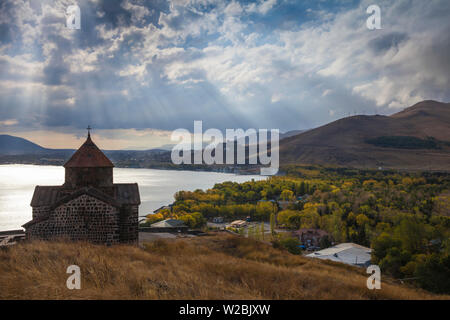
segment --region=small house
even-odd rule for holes
[[[303,228],[293,232],[293,236],[299,239],[300,242],[307,248],[316,247],[320,247],[320,242],[323,238],[327,237],[330,238],[330,237],[329,233],[325,231],[320,229],[308,228]]]
[[[302,196],[298,196],[297,199],[298,201],[307,202],[307,201],[310,196],[311,195],[305,194]]]
[[[224,222],[224,218],[222,217],[214,217],[213,219],[213,223],[222,223]]]

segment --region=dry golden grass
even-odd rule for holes
[[[273,248],[267,244],[228,235],[212,236],[186,239],[159,241],[146,244],[145,249],[127,246],[117,246],[109,247],[92,245],[87,243],[35,242],[24,243],[5,250],[0,250],[0,299],[418,299],[449,298],[449,296],[436,296],[423,291],[389,283],[382,278],[382,290],[367,290],[366,285],[367,276],[364,270],[344,265],[296,256]],[[81,290],[70,290],[66,289],[67,267],[74,264],[81,267]]]

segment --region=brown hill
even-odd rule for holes
[[[315,129],[284,139],[280,143],[280,159],[282,164],[300,163],[305,164],[328,164],[364,168],[375,168],[379,167],[401,169],[428,170],[450,170],[450,103],[442,103],[434,101],[424,101],[391,116],[383,116],[377,115],[371,116],[361,115],[344,118]]]

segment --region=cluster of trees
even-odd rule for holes
[[[221,216],[228,220],[241,219],[249,216],[256,221],[270,221],[279,226],[294,229],[303,228],[319,228],[327,231],[335,242],[353,242],[373,248],[373,262],[380,265],[382,271],[399,278],[411,278],[424,288],[436,292],[450,292],[450,243],[450,175],[445,173],[406,173],[335,168],[289,166],[281,169],[286,175],[259,181],[252,181],[241,183],[228,182],[217,184],[210,190],[182,191],[175,194],[175,201],[170,212],[161,214],[165,217],[186,217],[186,222],[193,218],[192,225],[199,225],[208,218]],[[280,205],[281,201],[289,201],[288,207],[281,211]],[[287,240],[286,246],[295,247],[292,240]],[[307,201],[303,200],[308,193]]]
[[[265,221],[270,217],[270,213],[276,210],[276,205],[270,202],[249,203],[229,204],[220,205],[212,203],[197,203],[192,200],[189,200],[175,203],[172,209],[174,213],[187,212],[200,212],[204,217],[209,218],[220,216],[228,220],[234,220],[249,216],[253,218],[254,220]]]
[[[379,265],[381,269],[398,278],[415,280],[424,288],[430,291],[441,293],[450,293],[450,243],[448,231],[450,227],[450,220],[435,217],[428,223],[422,219],[412,215],[407,215],[395,226],[386,225],[381,232],[373,239],[372,244],[373,251],[372,258],[372,262]]]
[[[155,214],[150,214],[146,216],[146,221],[140,225],[145,227],[157,222],[167,219],[173,219],[182,220],[189,228],[196,229],[202,228],[206,226],[207,221],[204,217],[200,212],[188,212],[190,213],[184,211],[175,213],[168,209],[164,209],[159,212]]]
[[[254,180],[242,183],[231,182],[227,182],[216,184],[213,188],[206,191],[201,190],[189,191],[180,191],[175,194],[175,201],[181,201],[192,200],[216,204],[219,205],[234,203],[247,203],[262,200],[267,200],[279,198],[283,191],[291,191],[295,195],[301,195],[313,193],[315,191],[314,186],[306,181],[293,178],[281,178],[275,177],[271,179],[256,181]]]
[[[313,185],[305,181],[298,181],[297,179],[279,178],[272,178],[272,179],[260,181],[251,181],[243,183],[225,182],[220,184],[216,184],[213,188],[206,191],[201,190],[189,191],[180,191],[175,194],[175,201],[173,205],[174,212],[181,211],[197,211],[202,213],[206,217],[222,216],[229,219],[238,218],[249,216],[256,220],[266,221],[270,218],[270,213],[279,211],[277,204],[274,200],[280,200],[295,201],[296,197],[314,192],[315,190]]]
[[[416,137],[410,136],[382,136],[377,138],[369,139],[365,142],[372,144],[376,146],[390,148],[415,149],[441,149],[440,141],[432,137],[429,137],[425,139],[421,139]]]

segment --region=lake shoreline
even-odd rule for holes
[[[255,165],[208,165],[204,164],[200,165],[190,164],[183,164],[177,165],[170,163],[162,162],[164,163],[156,163],[145,166],[124,165],[120,163],[114,163],[115,168],[140,169],[170,170],[177,171],[209,172],[226,173],[244,175],[252,175],[259,174],[261,166]],[[66,162],[62,161],[17,161],[5,161],[4,159],[0,159],[0,165],[24,165],[47,166],[61,166]]]
[[[254,179],[259,180],[268,178],[260,175],[246,175],[230,173],[184,170],[173,170],[158,168],[125,168],[115,167],[114,172],[114,183],[134,182],[138,183],[141,196],[141,205],[139,211],[140,217],[150,214],[155,210],[174,201],[173,195],[177,192],[183,190],[207,189],[211,188],[217,183],[231,181],[240,183]],[[9,164],[0,164],[0,231],[18,229],[25,223],[31,219],[31,211],[30,202],[36,185],[62,185],[64,181],[64,167],[57,165]]]

